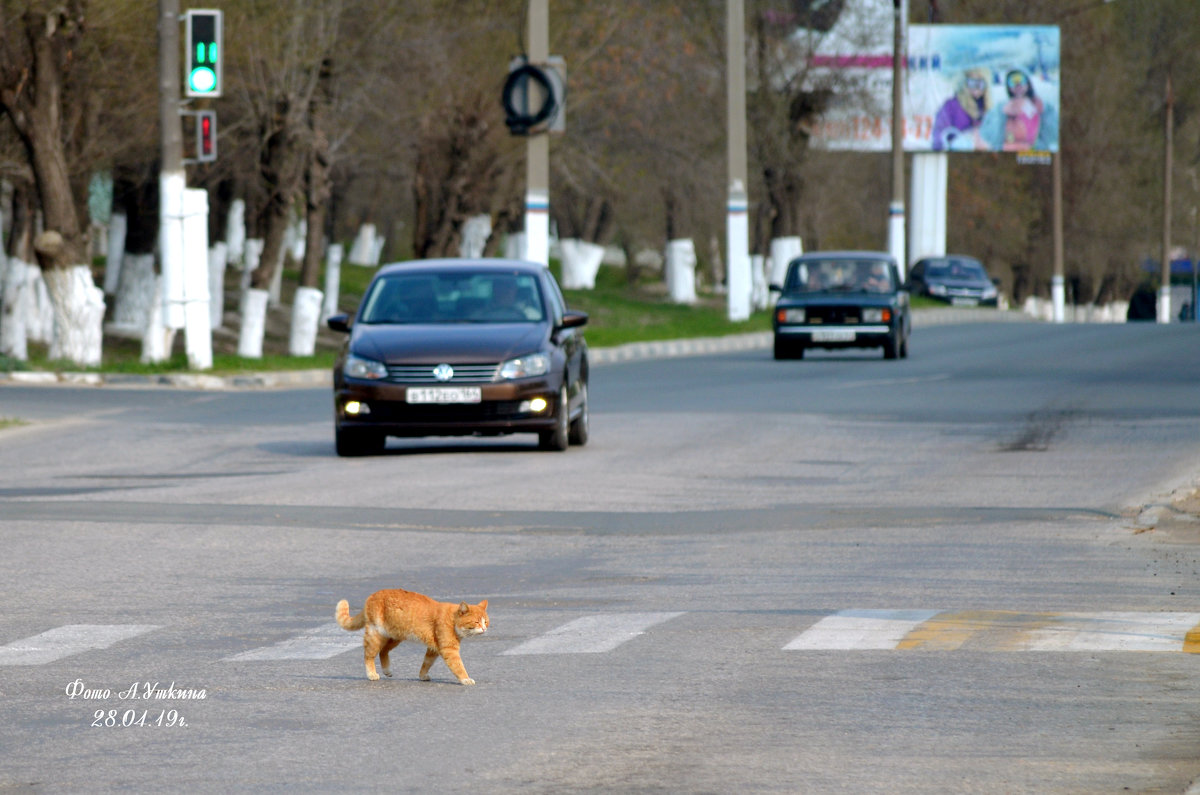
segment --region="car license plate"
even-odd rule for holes
[[[853,342],[856,338],[856,333],[852,330],[818,330],[812,332],[812,340],[815,342]]]
[[[412,404],[452,404],[475,403],[481,402],[481,387],[430,387],[428,388],[407,388],[406,393],[406,402]]]
[[[978,299],[966,297],[955,297],[951,299],[951,304],[954,306],[978,306]]]

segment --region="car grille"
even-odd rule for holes
[[[467,384],[492,383],[498,367],[498,363],[488,363],[486,364],[471,364],[453,365],[453,376],[447,381],[439,380],[434,373],[436,365],[425,364],[417,365],[388,365],[387,370],[387,381],[405,384]]]
[[[862,308],[857,306],[810,306],[806,308],[807,323],[812,324],[845,325],[858,324],[862,323]]]

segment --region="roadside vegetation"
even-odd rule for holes
[[[770,330],[770,315],[765,311],[755,312],[747,322],[729,322],[725,296],[709,290],[698,290],[698,301],[691,306],[671,303],[657,271],[630,282],[623,268],[601,266],[594,290],[568,290],[564,293],[569,307],[589,313],[589,323],[584,332],[590,346],[607,347],[633,342],[730,335]],[[267,330],[263,358],[247,358],[236,355],[236,335],[214,335],[212,374],[221,375],[256,372],[331,368],[342,335],[324,329],[318,337],[316,354],[302,358],[287,354],[287,317],[290,310],[286,305],[277,310],[279,322]],[[32,370],[138,374],[147,375],[189,371],[181,330],[176,336],[173,355],[165,362],[145,363],[141,362],[142,341],[111,336],[105,339],[102,365],[86,369],[69,362],[48,360],[45,345],[31,343],[28,363],[0,356],[0,371]],[[344,266],[342,273],[339,308],[350,313],[355,309],[375,269]],[[284,299],[296,285],[297,272],[284,271]],[[236,297],[233,293],[226,298],[227,308]],[[551,268],[558,277],[558,262],[552,262]]]

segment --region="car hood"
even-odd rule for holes
[[[498,362],[543,349],[549,332],[547,324],[512,323],[508,324],[426,324],[376,325],[356,324],[351,334],[350,349],[355,354],[389,364],[408,363],[477,363]]]
[[[787,293],[778,300],[777,305],[794,306],[887,306],[894,304],[897,299],[897,293],[871,293],[856,291],[836,292]]]
[[[930,278],[926,280],[930,284],[938,284],[950,288],[975,289],[986,289],[993,286],[989,281],[977,279],[965,278]]]

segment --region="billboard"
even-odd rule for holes
[[[904,94],[904,148],[906,152],[1058,151],[1060,85],[1059,30],[1056,26],[1013,25],[909,25]],[[891,61],[889,41],[886,52],[840,52],[818,45],[810,57],[809,85],[837,86],[829,108],[810,130],[812,144],[821,149],[859,151],[889,151],[891,147]]]

